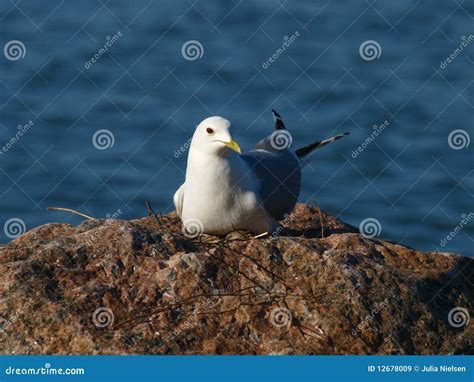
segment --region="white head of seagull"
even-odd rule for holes
[[[226,155],[229,149],[233,150],[240,154],[241,150],[237,142],[233,140],[229,131],[231,124],[228,120],[219,116],[212,116],[202,121],[197,127],[192,139],[191,150],[195,150],[212,155]]]

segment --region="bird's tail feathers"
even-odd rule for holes
[[[296,150],[295,153],[298,158],[303,158],[305,157],[314,151],[320,148],[344,137],[345,136],[351,134],[347,132],[346,133],[340,134],[324,140],[315,142],[303,147]]]

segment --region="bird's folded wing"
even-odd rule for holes
[[[263,201],[265,209],[275,220],[280,220],[284,218],[284,215],[290,213],[297,201],[300,187],[301,173],[298,160],[289,150],[283,150],[280,154],[260,149],[244,153],[241,157],[246,163],[251,171],[251,176],[255,177],[259,180],[261,185],[260,196]]]

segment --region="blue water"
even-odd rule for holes
[[[468,44],[442,69],[440,64],[473,33],[474,2],[463,1],[308,1],[212,2],[142,1],[20,2],[4,0],[0,4],[0,47],[15,39],[25,44],[24,57],[12,61],[0,55],[0,147],[17,135],[19,125],[34,124],[0,156],[0,226],[13,217],[21,219],[27,229],[52,221],[77,223],[81,220],[62,212],[46,211],[48,206],[69,207],[100,218],[115,213],[126,219],[145,216],[144,201],[149,200],[157,211],[172,211],[172,195],[183,180],[187,156],[173,154],[188,141],[196,124],[209,115],[220,114],[233,122],[235,139],[246,149],[272,130],[271,108],[277,109],[292,132],[295,147],[348,130],[352,135],[316,153],[305,169],[300,202],[316,201],[323,209],[356,226],[367,217],[380,221],[381,236],[419,249],[449,251],[473,255],[474,219],[468,221],[444,246],[440,242],[463,221],[461,215],[473,212],[473,143],[457,151],[449,147],[448,136],[455,129],[463,129],[472,138],[474,44]],[[113,134],[114,145],[102,151],[94,147],[92,139],[95,132],[105,128]],[[196,60],[185,60],[180,49],[188,40],[197,40],[203,48]],[[374,57],[362,58],[358,48],[369,39],[380,44]],[[389,124],[358,156],[352,153],[386,120]],[[107,41],[111,45],[103,55],[98,53]],[[1,243],[11,239],[0,229]],[[288,45],[283,53],[276,53],[285,40]],[[99,58],[90,65],[90,59],[98,54]],[[275,54],[276,59],[268,65],[268,59]]]

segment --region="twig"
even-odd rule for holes
[[[208,250],[209,256],[222,264],[224,264],[231,268],[240,275],[252,283],[258,286],[258,287],[266,292],[266,294],[271,295],[271,291],[266,288],[243,272],[237,267],[233,266],[233,265],[228,263],[224,260],[219,257],[215,256],[217,255],[211,254]],[[231,248],[223,247],[223,249],[229,249]]]
[[[172,308],[185,306],[192,305],[192,300],[194,300],[202,297],[205,298],[219,297],[232,296],[237,296],[237,293],[224,293],[214,294],[198,293],[200,294],[193,295],[180,300],[173,301],[162,306],[158,308],[154,306],[143,309],[135,314],[133,318],[127,319],[113,326],[113,330],[119,329],[125,325],[131,323],[135,323],[140,321],[144,319],[148,319],[152,316],[159,313],[165,313],[171,311]],[[248,290],[254,287],[247,287],[242,290]]]
[[[160,221],[157,216],[152,207],[149,201],[146,201],[145,203],[147,211],[149,216],[153,216],[157,222],[158,226],[160,226]]]
[[[252,257],[241,252],[237,251],[232,248],[231,248],[222,244],[227,244],[227,241],[219,242],[223,246],[220,248],[226,249],[235,254],[239,256],[241,256],[251,261],[259,268],[266,272],[273,277],[274,277],[280,280],[286,288],[290,290],[294,290],[294,288],[287,285],[284,279],[275,273],[264,266],[255,259]],[[201,242],[201,244],[209,246],[210,245],[212,245],[212,243],[207,243]],[[268,292],[264,287],[263,289],[268,293]],[[260,253],[261,253],[259,249],[256,250]],[[241,240],[239,239],[234,239],[237,240]],[[246,241],[248,240],[244,240],[242,241]],[[209,253],[211,256],[213,255]]]
[[[85,218],[89,220],[94,220],[96,219],[92,217],[74,210],[68,208],[56,207],[47,207],[48,210],[52,210],[67,211]]]

